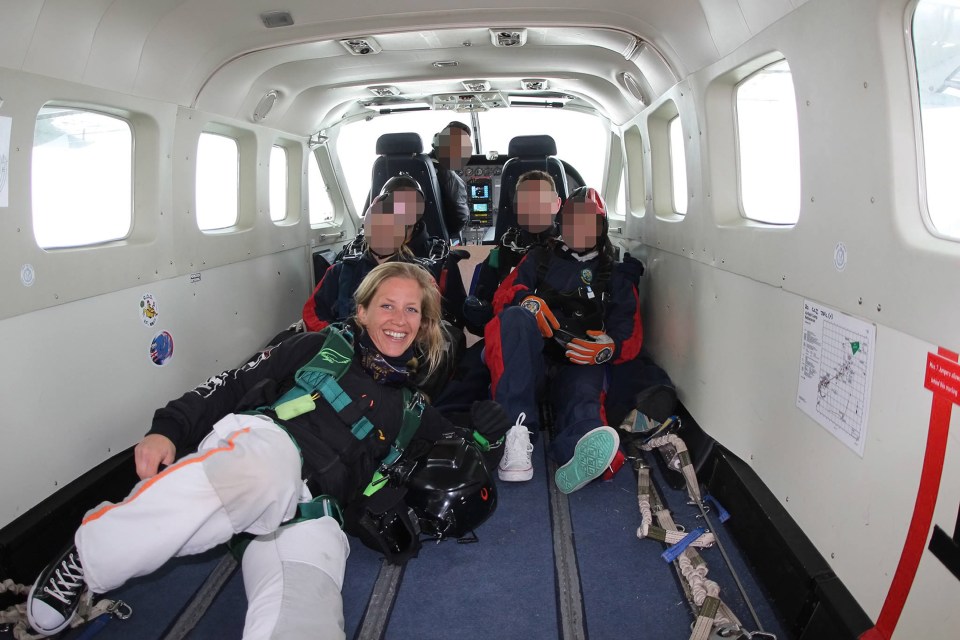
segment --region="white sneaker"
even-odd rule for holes
[[[504,454],[499,464],[498,472],[500,480],[510,482],[527,481],[533,478],[532,455],[534,447],[530,440],[530,432],[523,424],[526,416],[522,411],[518,416],[516,422],[506,434]]]

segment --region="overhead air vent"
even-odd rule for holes
[[[489,91],[491,87],[489,81],[483,80],[467,80],[462,82],[462,84],[467,91],[476,92],[480,92]]]
[[[265,119],[274,106],[277,100],[279,95],[276,90],[271,90],[262,97],[255,109],[252,116],[254,122],[259,122]]]
[[[521,79],[521,89],[528,91],[546,91],[549,87],[548,80],[544,79],[530,78],[530,79]]]
[[[375,95],[379,97],[396,96],[400,95],[400,91],[397,87],[389,85],[378,85],[366,87]]]
[[[489,29],[493,45],[499,47],[519,47],[525,44],[527,37],[527,28],[521,28],[517,29]]]
[[[273,11],[262,13],[260,17],[263,23],[266,28],[272,28],[290,26],[294,24],[294,21],[291,14],[285,11]]]
[[[350,54],[359,56],[376,54],[382,52],[382,47],[371,37],[361,37],[357,38],[342,39],[339,42]]]
[[[643,91],[638,80],[633,75],[628,72],[624,72],[619,75],[620,81],[624,88],[636,99],[644,105],[648,104],[648,102],[644,95]]]

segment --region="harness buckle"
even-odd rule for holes
[[[106,613],[112,614],[115,617],[120,620],[125,620],[132,616],[132,607],[128,604],[121,600],[116,600],[107,608]]]

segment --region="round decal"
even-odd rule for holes
[[[588,285],[591,283],[593,274],[591,270],[586,268],[581,271],[580,277],[583,283]]]
[[[173,355],[174,349],[174,342],[171,334],[167,331],[162,331],[155,335],[151,342],[150,349],[150,358],[152,362],[158,366],[163,366],[169,362]]]
[[[31,264],[28,263],[21,266],[20,277],[23,286],[28,287],[32,286],[34,284],[36,276],[34,268]]]
[[[843,242],[838,242],[835,248],[834,257],[834,264],[836,269],[841,272],[843,271],[848,261],[848,254],[845,246]]]
[[[140,314],[141,320],[145,326],[151,327],[155,325],[157,321],[158,313],[157,303],[152,294],[147,293],[142,296],[140,303]]]

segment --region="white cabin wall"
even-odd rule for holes
[[[0,386],[4,415],[0,425],[0,470],[0,528],[61,487],[113,455],[136,443],[149,428],[154,410],[221,371],[238,366],[282,329],[297,319],[311,284],[307,250],[301,247],[219,267],[199,270],[200,282],[192,282],[189,275],[177,276],[0,320],[0,344],[4,345],[4,366],[0,371]],[[173,356],[165,366],[156,366],[149,357],[151,340],[161,330],[169,331],[175,342]],[[143,294],[153,294],[159,314],[153,327],[141,322],[139,305]]]
[[[0,429],[0,528],[73,479],[135,442],[147,431],[154,409],[217,373],[236,366],[297,318],[314,282],[309,250],[313,242],[342,245],[337,233],[346,209],[333,189],[338,222],[325,228],[310,228],[305,184],[309,149],[304,138],[178,106],[26,72],[0,67],[0,116],[11,118],[9,206],[0,209],[0,344],[4,345],[5,365],[0,373],[0,399],[6,411]],[[35,244],[31,216],[31,157],[37,111],[50,101],[94,109],[129,119],[134,132],[134,224],[128,239],[94,246],[44,251]],[[197,228],[194,201],[196,144],[202,130],[228,131],[238,136],[241,150],[241,209],[238,227],[228,232],[204,233]],[[277,225],[270,220],[268,202],[268,157],[275,142],[288,147],[291,216]],[[174,337],[174,358],[161,368],[149,359],[150,340],[163,329]],[[149,293],[158,301],[160,315],[155,325],[148,328],[139,318],[140,297]],[[31,264],[37,277],[30,287],[20,282],[21,266]]]
[[[706,432],[753,466],[872,618],[879,614],[898,563],[915,503],[933,395],[923,387],[926,356],[939,346],[960,350],[960,299],[956,277],[960,243],[936,238],[924,225],[919,194],[915,122],[904,2],[810,0],[711,66],[694,73],[662,97],[639,119],[644,155],[627,159],[644,167],[649,195],[666,160],[651,156],[651,114],[669,99],[677,104],[687,138],[689,213],[684,217],[654,212],[653,199],[631,200],[626,236],[642,242],[648,267],[644,295],[645,343],[677,383],[681,399]],[[801,161],[801,210],[799,224],[788,228],[767,227],[741,219],[738,206],[732,86],[739,66],[783,52],[791,66],[797,96]],[[804,298],[877,324],[875,363],[864,457],[857,455],[796,407],[800,365]],[[949,637],[960,623],[959,582],[927,551],[894,638]],[[960,495],[960,411],[955,408],[934,523],[952,534]],[[850,260],[842,272],[833,265],[836,243],[845,243]]]

